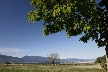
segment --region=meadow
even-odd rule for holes
[[[32,64],[20,65],[22,64],[16,65],[11,65],[7,66],[3,64],[1,64],[0,67],[0,72],[106,72],[98,65],[36,65]]]

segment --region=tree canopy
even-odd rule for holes
[[[12,64],[9,62],[4,62],[4,65],[5,63],[8,67],[8,64]]]
[[[84,41],[82,42],[87,43],[89,39],[91,39],[95,41],[99,47],[105,46],[105,43],[108,39],[106,35],[108,34],[107,30],[108,22],[108,15],[107,17],[108,11],[107,0],[101,0],[101,2],[97,4],[95,0],[84,0],[86,1],[80,0],[31,0],[30,4],[35,7],[35,10],[28,13],[28,19],[29,23],[31,20],[32,22],[41,21],[41,20],[44,21],[44,27],[43,32],[46,36],[50,34],[56,33],[61,31],[64,30],[66,31],[68,37],[70,38],[72,36],[82,35],[83,32],[84,34],[80,39],[80,41]]]
[[[96,63],[100,63],[101,67],[106,70],[107,70],[106,59],[106,55],[96,58],[95,64]]]
[[[60,59],[60,55],[57,53],[51,53],[51,54],[46,57],[49,59],[50,62],[51,60],[52,64],[56,63],[54,62]]]
[[[96,58],[95,64],[96,63],[106,63],[106,55],[104,55],[104,56]]]

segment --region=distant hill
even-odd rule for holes
[[[1,55],[0,53],[0,63],[4,63],[3,62],[7,61],[15,63],[23,62],[25,61],[21,58],[15,57],[5,55]]]
[[[49,60],[45,57],[39,56],[27,56],[27,55],[21,58],[27,61],[32,61],[35,62],[33,61],[40,62],[48,61]]]
[[[27,56],[27,55],[21,58],[15,57],[5,55],[1,55],[0,53],[0,63],[2,63],[4,61],[10,61],[14,63],[25,62],[36,62],[40,63],[44,62],[48,62],[48,59],[46,57],[38,56]],[[60,59],[59,62],[64,62],[65,61],[69,62],[73,62],[82,61],[80,62],[89,61],[95,61],[95,59],[84,59],[72,58],[69,58],[65,59]]]
[[[82,61],[80,62],[91,61],[95,61],[97,59],[84,59],[72,58],[68,58],[66,59],[62,59],[59,61],[64,61],[71,62],[75,62]]]
[[[20,59],[22,58],[14,57],[5,55],[1,55],[0,53],[0,59]]]

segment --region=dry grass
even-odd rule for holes
[[[98,65],[86,65],[80,66],[82,65],[78,66],[80,65],[76,66],[78,65],[34,65],[30,64],[32,65],[28,64],[30,65],[10,65],[8,66],[4,65],[0,65],[0,72],[106,72]]]

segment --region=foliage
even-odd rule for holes
[[[95,62],[96,63],[101,63],[101,59],[103,58],[99,57],[98,57]]]
[[[101,57],[98,57],[95,62],[96,63],[100,63],[101,66],[106,72],[107,68],[106,59],[106,55],[105,55]]]
[[[107,71],[107,64],[103,63],[101,63],[101,67],[106,71]]]
[[[106,63],[106,55],[104,55],[104,56],[96,58],[95,64],[96,63]]]
[[[5,64],[7,65],[12,63],[8,62],[4,62],[4,64]]]
[[[68,37],[80,35],[83,33],[85,34],[80,38],[80,41],[86,42],[86,44],[89,39],[95,40],[95,41],[99,47],[105,46],[105,42],[106,36],[107,33],[105,33],[107,28],[106,27],[108,23],[107,20],[108,19],[107,14],[107,0],[101,0],[101,2],[97,4],[95,0],[85,0],[87,1],[79,0],[31,0],[31,2],[30,4],[36,8],[34,11],[30,11],[28,14],[28,19],[29,23],[31,21],[33,22],[43,20],[44,22],[44,27],[43,32],[46,36],[50,34],[56,33],[61,31],[64,30],[66,31]],[[105,5],[105,8],[101,7]]]

